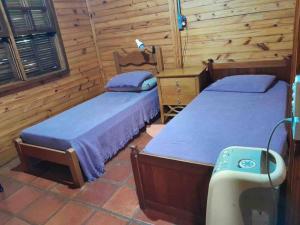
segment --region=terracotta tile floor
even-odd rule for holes
[[[136,144],[141,149],[152,139],[146,132],[142,132],[139,136],[132,141],[111,160],[106,165],[106,173],[100,178],[93,182],[87,183],[80,189],[73,189],[69,187],[70,181],[70,172],[64,167],[45,162],[41,162],[35,167],[34,174],[23,173],[18,166],[19,162],[17,159],[0,168],[0,182],[5,187],[5,192],[0,194],[0,225],[23,225],[27,224],[39,225],[43,224],[50,225],[109,225],[157,224],[161,225],[174,224],[186,225],[190,223],[178,222],[180,218],[175,218],[162,213],[148,210],[144,212],[139,209],[138,199],[136,195],[135,186],[130,160],[130,153],[129,144]]]

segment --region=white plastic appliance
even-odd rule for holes
[[[212,177],[209,185],[209,189],[207,205],[206,225],[252,225],[261,224],[276,225],[276,199],[270,185],[265,161],[266,159],[266,152],[261,149],[234,146],[224,149],[220,154],[214,169]],[[270,174],[273,185],[278,186],[284,181],[286,172],[284,162],[279,154],[271,150],[269,158],[270,162]]]

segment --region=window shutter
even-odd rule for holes
[[[8,14],[15,36],[25,35],[29,35],[34,33],[49,32],[56,32],[51,22],[52,21],[51,14],[43,0],[29,0],[25,1],[10,0],[6,0],[6,6]]]
[[[0,21],[0,38],[3,37],[8,37],[8,33],[6,28],[5,30],[5,28]]]
[[[7,27],[6,27],[3,15],[0,13],[0,38],[4,37],[8,37],[9,36]]]
[[[10,7],[18,7],[35,6],[45,6],[45,0],[5,0],[5,4]]]
[[[54,42],[54,37],[46,35],[37,35],[34,39],[34,44],[36,47],[36,52],[37,58],[39,62],[40,68],[41,71],[46,72],[50,72],[55,70],[60,69],[60,65],[56,49]]]
[[[21,0],[5,0],[6,5],[10,7],[19,7],[23,6],[23,1]]]
[[[55,71],[60,69],[60,64],[58,59],[53,37],[45,34],[39,35],[33,35],[24,37],[20,37],[16,39],[17,48],[18,48],[23,65],[26,73],[28,77],[32,77],[40,75],[44,73]]]
[[[52,31],[52,25],[50,21],[50,17],[47,11],[41,9],[37,9],[35,10],[31,10],[31,13],[33,21],[34,26],[36,31],[44,31],[42,30],[48,31]]]
[[[35,6],[39,7],[42,6],[46,6],[45,0],[27,0],[28,4],[31,6]]]
[[[20,9],[8,9],[10,20],[12,24],[12,28],[15,34],[18,35],[26,34],[27,33],[34,30],[34,28],[32,22],[28,13],[23,13],[25,12]]]
[[[1,39],[0,42],[0,84],[3,84],[11,82],[16,80],[16,77],[14,76],[14,72],[12,69],[10,57],[10,55],[7,43]]]

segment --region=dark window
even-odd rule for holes
[[[15,67],[14,67],[10,52],[9,45],[5,39],[1,37],[0,42],[0,85],[8,83],[15,81],[17,81],[17,74],[15,70],[14,72]]]
[[[50,6],[43,0],[38,0],[34,1],[26,0],[19,1],[9,0],[5,0],[5,5],[7,14],[15,36],[26,35],[33,34],[41,32],[55,32],[55,28],[51,21],[53,21],[52,16],[51,10],[49,10]]]
[[[64,74],[68,71],[67,63],[63,46],[51,0],[2,0],[1,4],[0,27],[0,92],[4,84],[24,81],[28,82],[39,77],[46,77]]]
[[[54,37],[43,34],[38,34],[40,35],[35,35],[16,38],[16,43],[25,72],[28,77],[32,77],[44,74],[45,73],[55,71],[60,69],[60,66],[56,50],[54,41]]]

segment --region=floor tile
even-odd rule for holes
[[[52,216],[64,205],[66,201],[62,198],[52,194],[48,194],[42,196],[34,202],[28,207],[20,213],[20,216],[33,224],[43,224]]]
[[[0,168],[0,174],[7,174],[11,169],[16,168],[19,164],[20,166],[20,162],[19,158],[16,158],[12,160],[11,161],[4,165]]]
[[[5,172],[3,174],[11,178],[19,181],[25,183],[29,183],[35,179],[37,177],[44,173],[46,169],[41,163],[36,163],[30,170],[30,172],[24,172],[23,168],[22,168],[21,164],[18,165],[12,168],[11,168]]]
[[[76,196],[76,199],[84,202],[90,204],[100,207],[109,199],[118,188],[118,186],[109,183],[101,182],[92,182],[87,184],[85,189]]]
[[[146,133],[150,135],[152,138],[158,135],[165,126],[164,124],[153,124],[148,126],[147,125],[146,132]]]
[[[127,148],[121,150],[118,154],[111,159],[105,163],[105,168],[106,172],[108,170],[116,164],[131,164],[130,153],[129,147],[125,147]]]
[[[30,224],[20,219],[15,217],[15,218],[12,219],[8,221],[5,225],[30,225]]]
[[[65,184],[58,184],[52,188],[51,191],[55,193],[59,194],[65,197],[71,198],[75,196],[79,193],[84,189],[86,185],[82,186],[84,187],[78,188],[72,188]]]
[[[129,187],[135,188],[136,186],[135,187],[135,182],[133,174],[128,178],[127,182],[126,180],[126,185],[131,186]]]
[[[131,221],[128,225],[150,225],[152,224],[142,222],[140,221],[136,221],[135,220]]]
[[[1,211],[0,212],[0,225],[3,225],[7,223],[5,222],[7,222],[13,217],[11,215],[5,212]]]
[[[113,158],[111,159],[105,163],[105,170],[109,169],[112,165],[113,167],[113,163],[114,165],[117,161],[116,162],[115,158]]]
[[[28,206],[28,205],[41,196],[41,192],[34,188],[26,186],[25,186],[6,199],[0,202],[0,208],[3,210],[8,211],[12,213],[17,213],[19,212]]]
[[[124,225],[128,223],[129,222],[123,219],[119,218],[118,218],[105,212],[97,212],[89,219],[86,225]]]
[[[32,174],[17,170],[11,170],[10,172],[9,170],[8,176],[12,178],[13,179],[17,180],[24,183],[29,183],[34,180],[34,179],[38,177],[37,176]]]
[[[152,138],[150,135],[144,132],[142,133],[141,134],[138,139],[137,138],[134,144],[135,145],[137,146],[139,150],[143,150],[144,148],[149,142]]]
[[[17,181],[7,178],[3,176],[0,176],[0,182],[3,188],[4,188],[4,192],[0,193],[0,201],[5,199],[9,197],[11,195],[17,191],[21,188],[22,188],[23,184]]]
[[[170,225],[175,223],[176,222],[176,218],[157,211],[151,210],[143,210],[145,211],[140,210],[139,211],[137,214],[134,218],[139,221],[141,221],[147,223],[158,225]]]
[[[132,217],[134,213],[138,208],[138,200],[135,191],[125,186],[124,186],[117,191],[108,202],[104,204],[104,208],[121,214],[130,217]]]
[[[81,204],[75,202],[71,202],[66,205],[53,217],[45,224],[48,225],[69,225],[67,224],[74,225],[80,225],[82,224],[92,215],[93,211],[92,209],[85,206]]]
[[[32,185],[41,189],[45,190],[49,189],[53,187],[57,184],[55,181],[48,179],[47,179],[43,177],[38,177],[31,182]]]
[[[116,163],[112,165],[104,172],[103,178],[117,182],[123,182],[129,177],[132,172],[131,164],[127,163]]]
[[[129,146],[119,152],[118,154],[115,158],[115,160],[126,161],[130,161],[130,158],[131,150]]]

